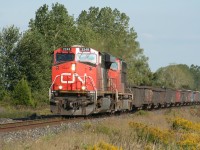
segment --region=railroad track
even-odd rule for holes
[[[99,118],[107,116],[112,116],[113,114],[108,113],[105,113],[101,114],[97,114],[89,116],[68,116],[56,115],[38,116],[37,115],[33,117],[32,116],[27,118],[22,118],[14,119],[12,120],[17,120],[17,122],[11,123],[0,124],[0,133],[5,132],[9,132],[21,130],[25,130],[30,129],[43,127],[47,126],[58,125],[62,123],[74,123],[82,121],[88,119],[92,119]],[[118,116],[117,112],[115,115],[117,114]]]
[[[112,114],[108,113],[102,114],[98,114],[90,116],[67,116],[57,115],[41,116],[37,116],[30,118],[24,118],[14,119],[19,121],[12,123],[0,124],[0,133],[3,132],[10,132],[20,130],[24,130],[36,128],[47,126],[58,125],[62,123],[79,122],[86,119],[91,119],[108,116],[119,115],[128,115],[126,114],[131,112],[120,112],[118,113]],[[147,109],[150,111],[156,111],[164,108],[159,108],[161,109]],[[180,107],[194,106],[195,105],[184,105]],[[171,107],[166,107],[163,109],[167,109]],[[137,110],[133,111],[132,112],[133,113],[137,111]],[[177,107],[176,105],[175,109]],[[177,106],[179,107],[181,106]]]
[[[8,132],[20,130],[31,129],[39,127],[49,126],[53,125],[57,125],[63,123],[68,123],[74,121],[72,122],[79,121],[83,120],[83,118],[68,118],[67,116],[67,118],[60,116],[61,117],[49,118],[45,118],[33,120],[28,120],[16,122],[12,123],[0,124],[0,133],[3,132]]]

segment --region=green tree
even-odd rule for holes
[[[37,31],[42,35],[46,42],[49,46],[50,50],[53,50],[59,47],[65,46],[67,45],[71,45],[74,43],[74,39],[76,39],[76,35],[75,37],[74,35],[76,31],[74,20],[72,16],[69,16],[68,12],[64,5],[57,3],[56,4],[52,4],[52,8],[53,9],[49,10],[49,6],[45,4],[38,9],[35,16],[35,19],[31,19],[29,23],[29,26],[31,30]]]
[[[160,85],[161,86],[174,88],[179,89],[183,88],[188,89],[193,89],[194,87],[194,80],[192,75],[190,71],[188,66],[180,64],[181,65],[170,65],[166,67],[160,68],[155,74],[156,78],[153,79],[157,79],[155,81],[156,85]]]
[[[8,28],[3,28],[1,32],[0,33],[0,72],[0,81],[3,88],[7,90],[12,90],[14,85],[15,85],[18,80],[17,78],[19,73],[18,68],[16,64],[15,54],[16,46],[18,42],[20,39],[21,35],[18,28],[13,25],[14,26],[6,27]]]
[[[41,34],[36,31],[34,31],[28,30],[23,36],[23,37],[19,43],[17,48],[16,50],[17,54],[16,55],[16,59],[20,73],[20,77],[22,78],[22,77],[26,76],[27,81],[30,83],[31,89],[34,91],[38,91],[36,90],[42,91],[47,90],[50,84],[50,71],[51,59],[49,51],[49,47],[46,43],[44,38]]]
[[[0,86],[1,84],[0,89],[0,97],[4,97],[3,96],[3,92],[4,88],[3,84],[4,86],[3,81],[3,64],[2,55],[2,51],[3,47],[1,46],[3,45],[2,41],[3,43],[2,38],[2,34],[0,31]],[[1,101],[1,98],[0,99]]]
[[[147,61],[148,60],[147,57],[145,57],[142,53],[142,56],[138,57],[134,55],[133,54],[132,58],[128,58],[127,63],[128,61],[128,68],[127,73],[128,79],[128,83],[138,85],[152,85],[153,74],[152,74],[148,64]]]
[[[193,76],[194,80],[194,89],[196,90],[200,90],[200,66],[194,65],[193,64],[190,66],[190,70]]]
[[[75,28],[73,17],[68,15],[67,9],[61,4],[55,3],[57,4],[52,4],[52,9],[50,10],[48,5],[43,5],[36,11],[35,18],[30,20],[29,25],[29,30],[24,34],[22,39],[19,44],[17,50],[17,62],[19,65],[20,75],[21,77],[26,76],[29,83],[33,91],[33,97],[38,101],[42,99],[47,101],[48,92],[46,92],[50,85],[51,73],[50,69],[51,63],[51,54],[55,48],[72,45],[77,37],[73,35],[76,33],[76,26]]]
[[[14,88],[13,95],[14,100],[14,104],[19,105],[25,105],[29,106],[27,105],[33,106],[33,102],[31,94],[31,90],[29,86],[28,85],[27,79],[26,81],[23,77]]]
[[[77,20],[77,24],[80,36],[80,43],[87,46],[96,48],[96,49],[110,53],[113,55],[123,59],[128,63],[129,83],[140,85],[141,84],[150,84],[151,73],[147,62],[148,58],[143,55],[143,51],[140,47],[139,43],[136,41],[137,35],[133,28],[129,28],[129,17],[124,13],[122,13],[116,9],[112,10],[111,8],[107,7],[100,9],[97,7],[90,7],[88,11],[82,11]]]

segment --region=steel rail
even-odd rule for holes
[[[29,120],[18,122],[12,123],[0,124],[0,133],[3,132],[17,131],[18,130],[30,129],[38,127],[42,127],[48,125],[54,125],[59,124],[63,122],[68,122],[75,121],[74,119],[70,119],[58,118],[51,118],[49,119],[43,119],[33,120]]]

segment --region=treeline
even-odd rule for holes
[[[128,65],[128,83],[136,85],[150,85],[170,87],[178,88],[183,87],[193,88],[199,89],[199,78],[200,68],[197,66],[193,66],[189,67],[185,65],[181,66],[177,65],[159,69],[155,74],[152,73],[148,64],[148,58],[143,53],[143,49],[141,49],[138,40],[136,42],[137,34],[134,30],[134,28],[129,26],[129,17],[125,14],[116,9],[112,9],[108,7],[101,8],[95,7],[90,7],[89,10],[83,10],[77,18],[70,15],[64,5],[57,3],[52,5],[50,9],[48,5],[41,6],[36,12],[34,18],[29,20],[29,27],[27,31],[21,33],[19,28],[14,26],[3,28],[0,32],[0,100],[11,102],[14,104],[37,105],[39,103],[48,101],[48,89],[51,83],[51,67],[52,51],[59,47],[74,45],[82,45],[110,53],[125,60]],[[174,82],[174,78],[179,79],[180,74],[176,75],[176,71],[180,73],[177,68],[181,69],[183,74],[187,74],[182,78],[188,78],[187,82],[178,81]],[[174,74],[170,76],[172,80],[166,79],[171,70],[175,70]],[[194,82],[198,80],[198,84]],[[192,77],[189,80],[188,76]]]
[[[194,65],[189,66],[181,64],[177,64],[179,65],[170,65],[166,67],[163,67],[157,70],[156,73],[153,74],[153,84],[157,86],[170,88],[179,89],[197,90],[200,91],[200,66]]]

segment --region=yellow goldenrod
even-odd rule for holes
[[[152,142],[157,142],[165,144],[168,144],[171,140],[173,136],[173,133],[167,130],[162,131],[161,129],[157,128],[150,127],[141,123],[131,122],[129,123],[130,127],[137,129],[136,130],[136,134],[137,132],[138,137],[143,137],[143,138],[145,137],[147,141]]]
[[[100,142],[91,147],[88,147],[87,150],[123,150],[121,146],[120,148],[111,144],[107,143],[103,141]]]
[[[195,123],[185,119],[177,117],[177,118],[174,119],[172,123],[173,128],[173,129],[177,130],[175,129],[182,129],[187,131],[191,130],[200,132],[198,131],[200,131],[200,123]]]
[[[200,137],[199,134],[195,133],[183,133],[185,134],[181,134],[179,142],[177,142],[178,145],[183,148],[192,149],[199,149],[200,147],[200,143],[199,145],[200,141]]]

